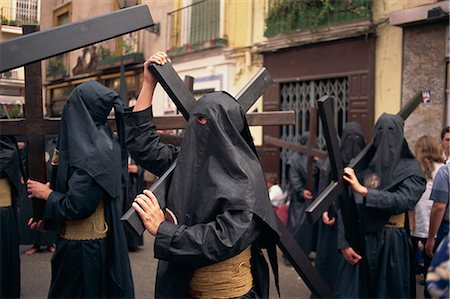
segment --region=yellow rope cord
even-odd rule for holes
[[[105,221],[103,200],[101,200],[95,212],[87,218],[79,220],[66,221],[65,231],[64,238],[70,240],[94,240],[99,239],[106,238],[108,227]]]
[[[7,207],[11,206],[12,204],[11,189],[9,180],[8,180],[4,178],[0,179],[0,208]]]
[[[391,215],[389,219],[387,225],[386,223],[385,227],[396,228],[403,228],[405,223],[405,214],[403,213],[401,214],[395,215]]]
[[[249,292],[253,285],[253,279],[251,271],[251,265],[250,261],[251,257],[251,247],[248,247],[239,254],[227,260],[211,265],[196,270],[190,284],[189,293],[192,296],[196,298],[230,298],[242,296]]]

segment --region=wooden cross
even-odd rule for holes
[[[302,278],[311,291],[319,297],[330,298],[332,294],[327,286],[311,263],[306,255],[282,223],[278,217],[276,217],[280,232],[279,247],[292,264],[294,268]],[[167,63],[164,65],[150,65],[150,70],[169,95],[185,118],[189,119],[189,112],[194,106],[196,102],[192,95],[183,83],[171,65]],[[263,68],[244,88],[236,97],[245,112],[247,111],[258,98],[263,94],[267,87],[271,85],[272,81],[267,71]],[[177,165],[175,160],[159,179],[148,189],[155,194],[161,207],[165,207],[165,201],[173,171]],[[134,209],[130,208],[121,218],[127,226],[139,234],[143,233],[145,229],[141,220]]]
[[[333,113],[332,98],[325,96],[318,101],[319,110],[324,130],[324,135],[326,140],[328,153],[330,158],[332,181],[306,210],[307,215],[310,222],[314,222],[327,210],[330,205],[338,199],[340,204],[347,242],[360,253],[363,252],[363,241],[360,234],[357,229],[359,226],[355,202],[350,197],[347,191],[347,185],[342,176],[343,164],[338,144],[337,135],[333,120]],[[371,141],[347,166],[352,168],[357,172],[367,167],[369,161],[373,155],[375,148]],[[419,92],[402,108],[398,115],[405,119],[411,114],[422,100],[422,93]]]
[[[153,22],[147,5],[139,5],[101,16],[70,24],[59,26],[48,30],[40,31],[38,26],[23,26],[24,36],[13,39],[0,43],[0,73],[25,65],[25,98],[26,102],[25,111],[26,119],[0,120],[0,131],[2,135],[28,135],[29,175],[34,179],[42,182],[46,182],[45,167],[45,151],[44,138],[46,134],[58,134],[60,120],[45,118],[43,112],[41,66],[41,60],[108,39],[141,29],[152,26]],[[33,199],[33,218],[37,220],[42,218],[45,201]]]
[[[304,154],[308,156],[306,173],[307,171],[306,183],[307,189],[313,193],[314,188],[313,183],[313,169],[314,157],[318,157],[322,159],[326,158],[329,154],[327,152],[315,148],[316,137],[317,127],[317,110],[314,106],[310,108],[309,129],[309,135],[308,142],[306,146],[284,140],[282,139],[267,135],[264,136],[264,141],[269,144],[284,148]]]

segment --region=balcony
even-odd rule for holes
[[[223,2],[215,0],[203,0],[198,1],[193,4],[168,13],[168,41],[167,52],[171,55],[175,55],[210,48],[221,46],[226,46],[228,42],[220,25],[224,23],[222,14],[223,8]]]
[[[314,31],[318,28],[356,21],[366,20],[370,20],[372,13],[371,8],[372,0],[349,0],[345,1],[339,0],[322,1],[312,0],[270,0],[268,15],[266,19],[266,26],[265,37],[272,37],[282,34],[286,34],[302,30],[309,30]]]
[[[6,80],[14,82],[15,81],[19,82],[23,82],[25,78],[24,75],[24,70],[21,68],[17,69],[14,69],[6,72],[0,73],[0,79]]]
[[[46,69],[46,74],[47,80],[52,81],[60,80],[65,78],[68,77],[68,66],[67,68],[68,63],[66,62],[68,59],[67,53],[62,55],[56,56],[51,58],[47,60]]]
[[[34,9],[15,9],[7,7],[0,7],[0,19],[1,25],[20,27],[24,24],[37,24],[39,23],[37,11],[37,5]]]

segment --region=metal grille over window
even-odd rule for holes
[[[334,102],[334,115],[335,125],[338,131],[339,137],[342,130],[343,126],[347,120],[348,102],[347,96],[348,90],[348,80],[346,76],[340,78],[336,78],[317,80],[302,81],[283,83],[280,86],[280,90],[281,110],[286,111],[294,110],[296,113],[296,125],[283,125],[281,131],[281,139],[291,142],[299,143],[302,134],[309,131],[309,107],[317,107],[317,101],[323,96],[328,95],[336,99]],[[287,176],[287,163],[293,151],[285,149],[281,149],[280,155],[281,161],[281,181],[282,187],[286,187],[288,179]],[[325,149],[326,144],[321,123],[318,118],[317,145],[321,149]]]

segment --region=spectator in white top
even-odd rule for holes
[[[415,154],[416,158],[419,162],[427,180],[426,189],[419,200],[414,209],[410,211],[410,224],[413,247],[416,259],[415,258],[416,273],[424,274],[424,279],[431,260],[431,258],[424,254],[424,248],[428,235],[430,216],[433,201],[429,200],[432,187],[435,176],[439,168],[443,165],[443,161],[440,143],[438,139],[432,136],[426,135],[418,139],[415,145]]]
[[[277,212],[278,208],[283,204],[284,204],[287,196],[287,192],[284,192],[278,184],[278,179],[276,174],[274,173],[266,173],[265,175],[266,179],[266,183],[268,190],[272,206],[275,212]]]

